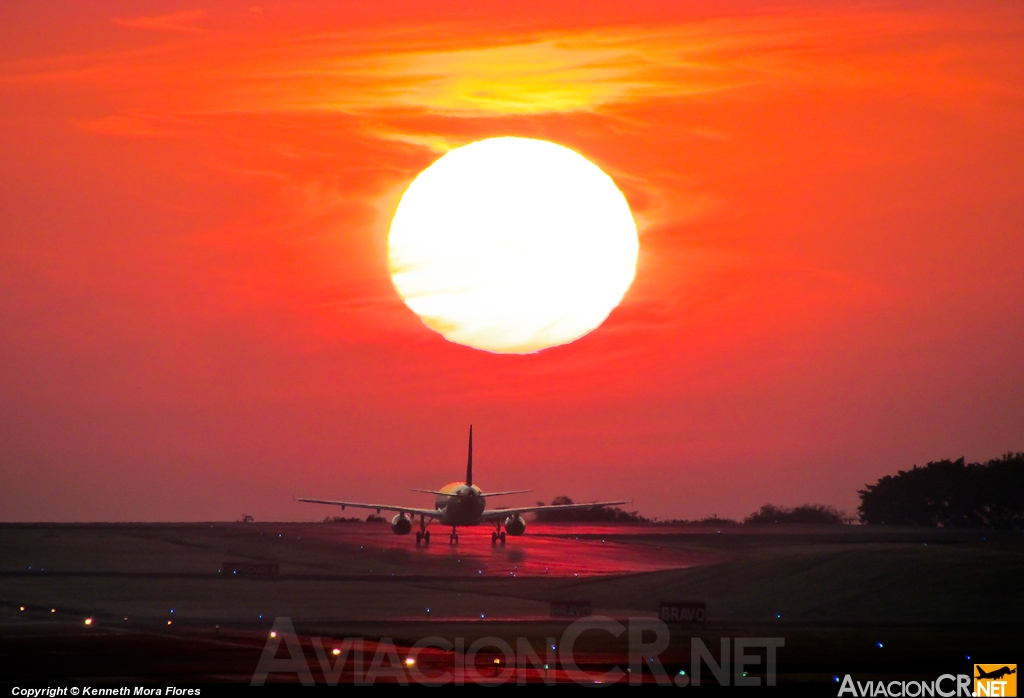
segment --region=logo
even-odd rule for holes
[[[657,618],[629,618],[626,624],[601,615],[577,617],[559,637],[546,637],[542,647],[533,647],[530,638],[479,637],[468,644],[466,638],[425,637],[411,645],[396,645],[390,637],[368,640],[359,637],[332,640],[313,636],[298,637],[290,617],[276,617],[250,685],[265,685],[271,674],[290,674],[306,686],[321,680],[331,686],[346,683],[369,686],[382,679],[407,685],[411,682],[424,685],[529,683],[589,685],[611,683],[634,685],[697,686],[716,683],[722,686],[776,686],[778,651],[785,647],[785,637],[719,637],[719,647],[709,648],[702,639],[687,632],[690,641],[689,666],[679,670],[680,654],[672,654],[671,670],[663,664],[660,655],[672,644],[669,626]],[[605,652],[601,654],[575,647],[582,635],[599,631],[628,642],[626,656]],[[970,675],[948,679],[962,679],[964,696],[969,695]],[[579,602],[565,602],[574,614],[581,611]],[[948,698],[955,694],[933,691],[927,695]],[[921,692],[901,695],[922,696]],[[308,656],[310,648],[316,657]]]
[[[1017,697],[1016,664],[974,664],[974,680],[973,695],[980,697],[998,696],[1003,697]]]

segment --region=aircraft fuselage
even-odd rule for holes
[[[474,485],[467,485],[463,483],[451,483],[441,488],[442,494],[437,495],[435,503],[436,508],[444,512],[439,520],[442,525],[451,526],[474,526],[480,524],[481,516],[485,509],[485,498],[480,488]]]

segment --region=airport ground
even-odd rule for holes
[[[316,641],[328,651],[348,639],[362,643],[363,671],[350,658],[333,681],[363,680],[376,655],[379,680],[394,681],[403,677],[388,671],[390,646],[403,661],[413,644],[430,636],[468,647],[481,638],[499,638],[514,648],[530,646],[544,662],[549,643],[562,644],[573,619],[551,617],[552,601],[589,602],[593,613],[628,625],[656,619],[660,602],[701,601],[708,607],[705,625],[675,626],[657,658],[670,677],[693,676],[692,651],[695,637],[719,660],[723,637],[735,658],[737,638],[778,638],[785,644],[777,650],[777,682],[822,687],[822,695],[835,695],[835,679],[849,673],[859,680],[930,680],[943,673],[971,674],[974,662],[1018,662],[1024,625],[1024,535],[1018,532],[843,526],[833,527],[733,526],[721,528],[651,525],[530,524],[526,535],[492,547],[489,528],[461,529],[459,545],[449,546],[446,531],[435,526],[431,545],[417,547],[412,536],[395,536],[384,523],[0,524],[0,662],[3,682],[251,682],[276,619],[290,618],[317,682],[327,679],[316,656]],[[454,680],[544,680],[543,667],[518,656],[519,670],[491,643],[463,667],[456,654],[436,647],[419,655],[420,677],[454,674]],[[593,627],[573,642],[575,668],[563,662],[564,643],[549,663],[548,681],[583,680],[629,666],[628,631],[619,636]],[[239,577],[225,572],[227,562],[277,564],[276,575]],[[755,646],[748,678],[766,680],[766,651]],[[298,673],[271,673],[268,681],[299,681]],[[657,644],[657,632],[648,631],[640,641]],[[706,667],[703,681],[715,681]],[[284,643],[277,656],[289,656]]]

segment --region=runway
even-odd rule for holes
[[[574,619],[550,617],[553,601],[587,602],[594,614],[624,623],[657,616],[660,602],[692,600],[707,603],[706,626],[674,629],[664,659],[687,667],[691,637],[703,637],[709,647],[734,636],[785,638],[786,650],[779,656],[792,680],[819,680],[844,663],[878,671],[908,666],[919,672],[984,651],[996,654],[1024,629],[1024,542],[1020,533],[858,527],[732,527],[531,525],[526,535],[492,547],[489,528],[462,529],[458,546],[449,545],[444,531],[436,529],[431,546],[416,546],[414,537],[393,535],[386,523],[207,523],[203,524],[0,524],[0,660],[35,679],[67,670],[67,675],[157,677],[190,676],[196,680],[238,680],[254,667],[276,619],[288,618],[309,649],[312,637],[377,641],[387,637],[406,647],[427,636],[472,642],[483,637],[503,638],[513,646],[520,637],[541,648],[548,637],[560,637]],[[598,667],[609,656],[624,657],[624,641],[601,633],[580,655]],[[222,573],[224,562],[276,564],[277,575],[238,578]],[[123,649],[126,644],[178,655],[170,664]],[[67,660],[70,652],[97,655],[90,667]]]
[[[587,525],[530,524],[528,536],[508,537],[506,545],[491,544],[491,527],[480,526],[460,529],[458,545],[449,544],[449,529],[435,525],[431,526],[432,542],[416,546],[413,535],[395,536],[387,526],[364,524],[329,524],[317,527],[287,525],[270,528],[269,536],[292,537],[298,542],[304,534],[309,542],[338,546],[338,554],[349,558],[354,569],[362,560],[362,571],[368,574],[406,574],[452,576],[532,576],[571,577],[626,574],[685,568],[708,563],[722,557],[715,554],[664,546],[646,539],[637,542],[634,529]]]

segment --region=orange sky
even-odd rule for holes
[[[768,3],[376,2],[326,9],[315,3],[185,5],[171,2],[38,3],[16,0],[0,4],[0,467],[0,520],[137,520],[322,518],[329,511],[292,504],[291,494],[421,504],[407,487],[434,487],[462,476],[467,426],[475,423],[479,482],[486,489],[535,488],[518,501],[627,497],[648,516],[743,516],[763,504],[819,502],[854,511],[858,488],[886,473],[942,457],[986,459],[1024,446],[1024,12],[1019,3]],[[543,138],[574,148],[607,171],[627,196],[640,228],[640,256],[635,283],[603,326],[575,343],[526,356],[494,355],[449,343],[424,327],[402,303],[388,278],[385,235],[398,198],[414,176],[451,147],[499,134]]]

